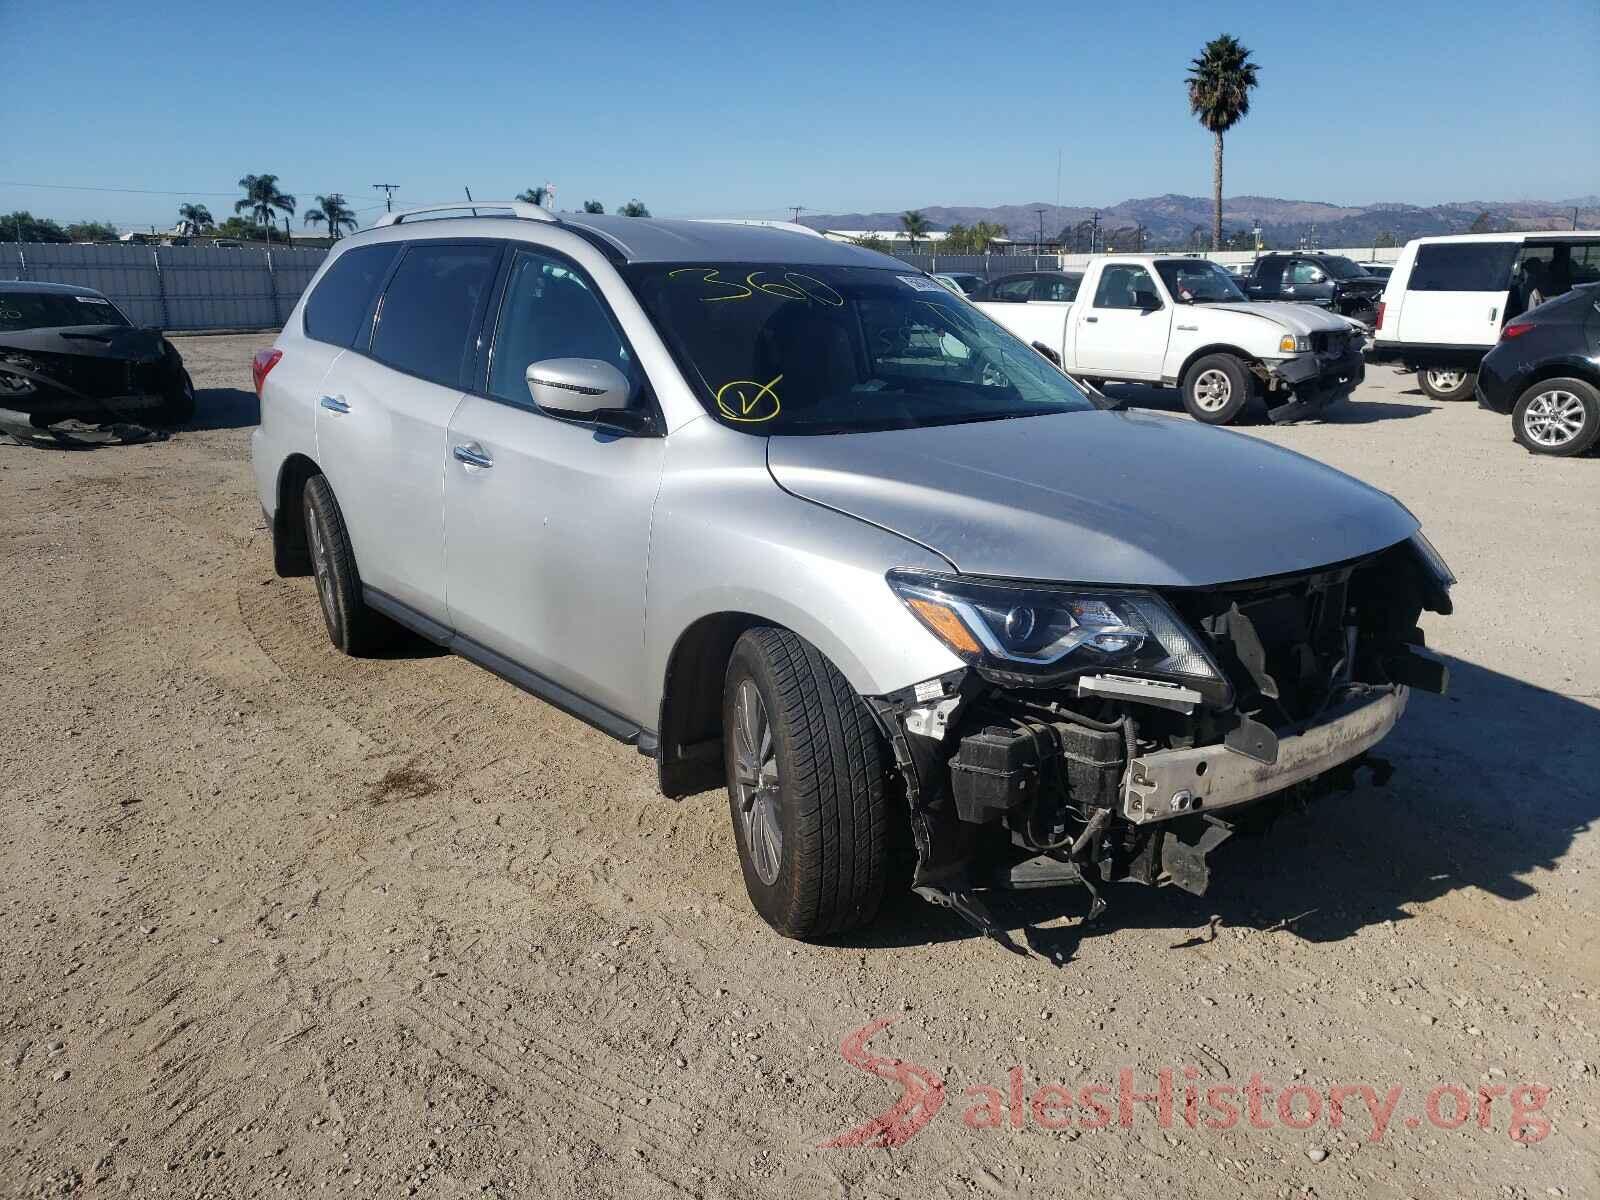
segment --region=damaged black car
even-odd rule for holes
[[[178,351],[158,330],[135,327],[115,304],[97,290],[72,285],[13,281],[0,282],[0,409],[25,415],[32,426],[43,428],[63,421],[132,422],[158,426],[180,425],[192,419],[195,407],[194,387]]]

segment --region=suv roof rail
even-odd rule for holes
[[[694,218],[698,223],[709,223],[763,227],[806,234],[817,237],[823,236],[818,230],[796,223],[776,220],[730,218]]]
[[[493,210],[484,216],[498,216],[507,211],[512,218],[556,223],[558,218],[546,208],[523,201],[508,200],[504,201],[467,201],[449,204],[434,205],[385,214],[374,223],[374,228],[395,225],[430,214],[449,213],[454,214],[467,213],[478,217],[481,209]]]

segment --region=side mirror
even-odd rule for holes
[[[1147,315],[1161,310],[1164,306],[1158,297],[1151,295],[1140,296],[1138,306],[1141,312]]]
[[[560,416],[591,418],[605,412],[626,409],[633,389],[626,377],[612,364],[600,360],[577,358],[557,358],[534,362],[525,369],[525,380],[534,403],[540,409]]]

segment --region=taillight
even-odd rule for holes
[[[1382,329],[1386,306],[1384,302],[1380,301],[1377,308],[1375,329]]]
[[[255,392],[260,399],[265,379],[272,369],[282,359],[282,351],[275,348],[267,348],[259,351],[253,357],[251,368]]]
[[[1533,323],[1512,323],[1505,326],[1502,333],[1502,340],[1509,340],[1520,336],[1535,328]]]

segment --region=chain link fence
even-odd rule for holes
[[[79,285],[97,289],[117,304],[134,324],[172,331],[280,329],[328,252],[325,248],[95,245],[0,242],[0,278]]]

